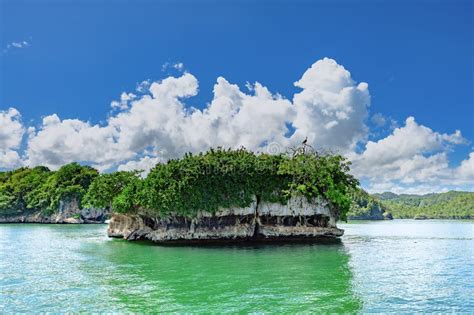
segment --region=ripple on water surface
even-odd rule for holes
[[[387,221],[342,224],[347,231],[341,242],[332,244],[198,247],[164,247],[107,238],[105,225],[0,225],[0,312],[65,311],[161,311],[213,313],[232,312],[301,312],[310,311],[343,312],[439,311],[474,312],[473,297],[474,292],[473,259],[474,223],[457,221]]]

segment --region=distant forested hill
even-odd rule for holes
[[[379,194],[373,194],[372,196],[381,201],[394,218],[433,218],[456,219],[474,219],[474,192],[451,191],[444,193],[435,193],[423,195],[416,195],[402,194],[398,195],[390,192],[386,192]]]
[[[377,198],[370,195],[365,191],[361,189],[357,189],[352,191],[350,195],[352,200],[352,204],[348,216],[348,220],[376,220],[391,219],[392,217],[387,207]]]
[[[397,194],[390,192],[386,192],[378,194],[369,194],[363,190],[356,190],[351,193],[352,203],[351,209],[348,214],[349,220],[378,220],[394,218],[422,218],[455,219],[474,219],[474,192],[470,192],[452,191],[444,193],[435,193],[423,195]]]

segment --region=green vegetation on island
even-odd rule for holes
[[[341,155],[323,155],[311,152],[301,152],[292,156],[284,155],[255,154],[244,149],[234,150],[215,149],[197,155],[187,154],[181,159],[174,159],[154,167],[146,178],[140,178],[138,172],[117,172],[100,174],[94,168],[73,163],[65,165],[56,171],[50,171],[47,167],[39,166],[32,168],[24,167],[14,170],[0,173],[0,215],[4,216],[24,212],[40,211],[47,216],[58,210],[61,201],[76,199],[80,206],[112,209],[116,212],[130,213],[142,208],[163,215],[171,213],[193,216],[198,211],[214,212],[220,207],[244,207],[249,205],[255,196],[263,201],[285,203],[291,195],[299,194],[311,199],[320,197],[330,202],[333,207],[338,210],[341,219],[359,219],[422,218],[465,219],[474,218],[474,193],[453,191],[445,193],[421,195],[394,194],[388,192],[370,195],[359,187],[356,179],[349,174],[349,163]]]
[[[0,214],[5,215],[17,213],[19,211],[32,211],[39,210],[46,214],[54,213],[58,208],[61,201],[76,198],[80,204],[82,198],[86,193],[90,185],[98,175],[98,171],[89,166],[82,166],[76,163],[70,163],[62,167],[56,171],[50,171],[47,167],[39,166],[33,168],[23,167],[12,171],[4,172],[0,172]]]
[[[250,205],[255,195],[261,200],[284,203],[294,194],[300,194],[309,199],[323,198],[338,212],[341,219],[345,219],[352,202],[350,192],[358,187],[358,182],[349,172],[350,163],[340,155],[324,155],[303,150],[291,156],[282,154],[278,155],[258,154],[242,149],[234,150],[212,149],[208,152],[195,155],[187,154],[181,159],[174,159],[162,164],[157,164],[145,179],[139,178],[136,172],[118,172],[99,175],[95,169],[74,163],[63,166],[57,171],[51,171],[44,167],[26,168],[0,173],[0,213],[5,214],[13,210],[34,210],[48,212],[57,210],[60,201],[66,198],[75,198],[86,207],[112,207],[113,211],[125,213],[132,213],[139,209],[145,209],[162,215],[177,213],[187,216],[193,216],[199,211],[215,212],[220,207],[244,207]]]
[[[350,210],[347,215],[349,220],[375,220],[392,219],[392,215],[387,206],[384,204],[376,197],[372,196],[362,189],[354,189],[351,193],[352,204]]]
[[[208,152],[195,155],[187,154],[181,159],[175,159],[163,164],[157,164],[144,180],[133,180],[119,193],[115,192],[108,195],[116,212],[129,213],[139,209],[146,209],[162,215],[177,213],[187,216],[193,216],[199,211],[215,212],[220,207],[245,207],[250,205],[255,196],[265,201],[285,203],[292,194],[301,194],[310,199],[321,197],[330,202],[343,219],[349,208],[351,201],[348,192],[358,184],[357,180],[349,174],[349,163],[340,155],[321,155],[313,153],[303,153],[292,156],[282,155],[256,154],[243,149],[236,150],[212,149]],[[93,190],[85,196],[89,205],[98,205],[101,201],[93,197]],[[102,174],[96,181],[98,186],[104,186],[102,190],[108,190],[108,182],[100,182]]]

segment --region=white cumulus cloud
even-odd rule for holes
[[[297,129],[293,137],[301,140],[308,136],[308,142],[317,148],[329,149],[344,153],[353,149],[358,142],[365,139],[368,131],[365,121],[370,100],[370,95],[367,83],[363,82],[357,84],[351,77],[350,73],[342,66],[331,59],[325,58],[315,63],[307,70],[299,81],[294,84],[304,90],[294,95],[293,102],[295,107],[296,115],[293,125]]]
[[[445,190],[458,184],[465,188],[473,179],[474,152],[457,167],[449,167],[449,153],[451,148],[466,142],[459,130],[449,134],[440,133],[417,123],[413,117],[408,117],[403,127],[394,128],[391,134],[377,141],[367,141],[369,131],[366,124],[371,99],[367,83],[355,81],[347,70],[333,59],[325,58],[314,63],[295,84],[300,90],[289,100],[258,82],[246,84],[246,91],[222,77],[217,78],[210,102],[199,109],[189,106],[186,101],[199,93],[199,82],[195,76],[186,72],[177,77],[172,76],[156,82],[146,80],[140,83],[135,92],[123,92],[118,100],[111,103],[112,110],[104,124],[97,124],[77,119],[62,119],[55,114],[45,116],[39,126],[26,128],[22,125],[19,113],[14,108],[0,113],[0,160],[2,169],[21,165],[45,165],[54,169],[66,163],[76,161],[90,164],[102,171],[117,169],[122,170],[142,169],[145,175],[156,163],[181,156],[187,152],[201,152],[213,147],[237,148],[242,146],[254,151],[277,153],[298,144],[307,137],[310,145],[317,149],[327,149],[348,155],[353,163],[353,173],[367,182],[369,190],[420,191],[433,187],[437,190]],[[371,117],[374,124],[380,127],[388,123],[382,114],[376,114]],[[28,133],[26,151],[20,156],[18,152],[26,129]],[[184,66],[180,63],[166,66],[181,71]],[[366,147],[360,152],[360,144]]]
[[[66,119],[62,120],[55,114],[43,117],[42,126],[30,136],[28,143],[26,164],[31,166],[38,165],[44,165],[55,169],[62,165],[73,161],[86,162],[90,163],[99,168],[104,169],[123,159],[129,158],[134,154],[123,150],[119,150],[114,140],[114,130],[109,126],[102,127],[98,125],[93,125],[87,122],[76,119]]]
[[[8,110],[0,111],[0,169],[6,169],[16,167],[21,163],[21,160],[18,151],[20,147],[25,130],[21,121],[21,114],[14,108],[9,108]]]
[[[149,172],[156,164],[164,162],[164,160],[157,157],[145,156],[137,160],[132,160],[120,165],[119,164],[118,170],[121,171],[129,171],[138,170],[142,171],[141,175],[142,177],[146,177],[146,176]]]
[[[366,83],[356,84],[348,71],[331,59],[325,58],[312,65],[295,84],[303,90],[294,96],[293,102],[270,90],[259,82],[247,85],[250,91],[246,93],[222,77],[217,78],[211,102],[200,110],[186,105],[186,100],[199,92],[198,79],[189,73],[155,82],[144,81],[139,87],[139,92],[145,92],[138,96],[133,93],[122,93],[119,101],[112,102],[112,107],[119,111],[109,117],[106,125],[96,125],[76,119],[61,119],[56,115],[45,116],[41,126],[30,136],[27,152],[27,163],[31,165],[42,164],[55,168],[70,161],[87,162],[104,169],[131,162],[143,155],[153,158],[167,159],[181,156],[186,152],[200,152],[218,146],[236,148],[243,146],[253,151],[267,151],[269,144],[279,144],[281,148],[300,143],[306,136],[315,147],[336,149],[345,152],[351,150],[357,142],[365,139],[367,130],[364,121],[370,101],[370,95]]]
[[[460,165],[456,170],[456,171],[455,175],[458,180],[463,181],[467,181],[474,185],[474,152],[471,152],[468,158],[462,161]]]
[[[375,142],[371,141],[367,142],[365,150],[361,154],[351,153],[350,157],[353,163],[353,171],[358,177],[367,179],[373,184],[369,189],[379,191],[387,187],[393,191],[397,190],[397,185],[436,186],[438,190],[445,190],[447,186],[458,184],[464,184],[455,173],[468,173],[464,170],[456,170],[449,167],[448,153],[451,146],[466,143],[459,130],[457,130],[451,134],[441,134],[425,126],[418,124],[413,117],[408,117],[404,126],[394,129],[393,133],[386,137]],[[470,161],[465,161],[463,165],[468,170]]]

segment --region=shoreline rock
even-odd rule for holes
[[[18,213],[13,213],[6,215],[0,215],[0,223],[31,223],[54,224],[93,224],[104,223],[110,216],[110,211],[107,209],[100,209],[96,208],[86,209],[88,208],[81,209],[79,206],[79,202],[75,199],[65,201],[61,201],[57,211],[49,215],[45,214],[40,210],[30,210],[18,211]]]

